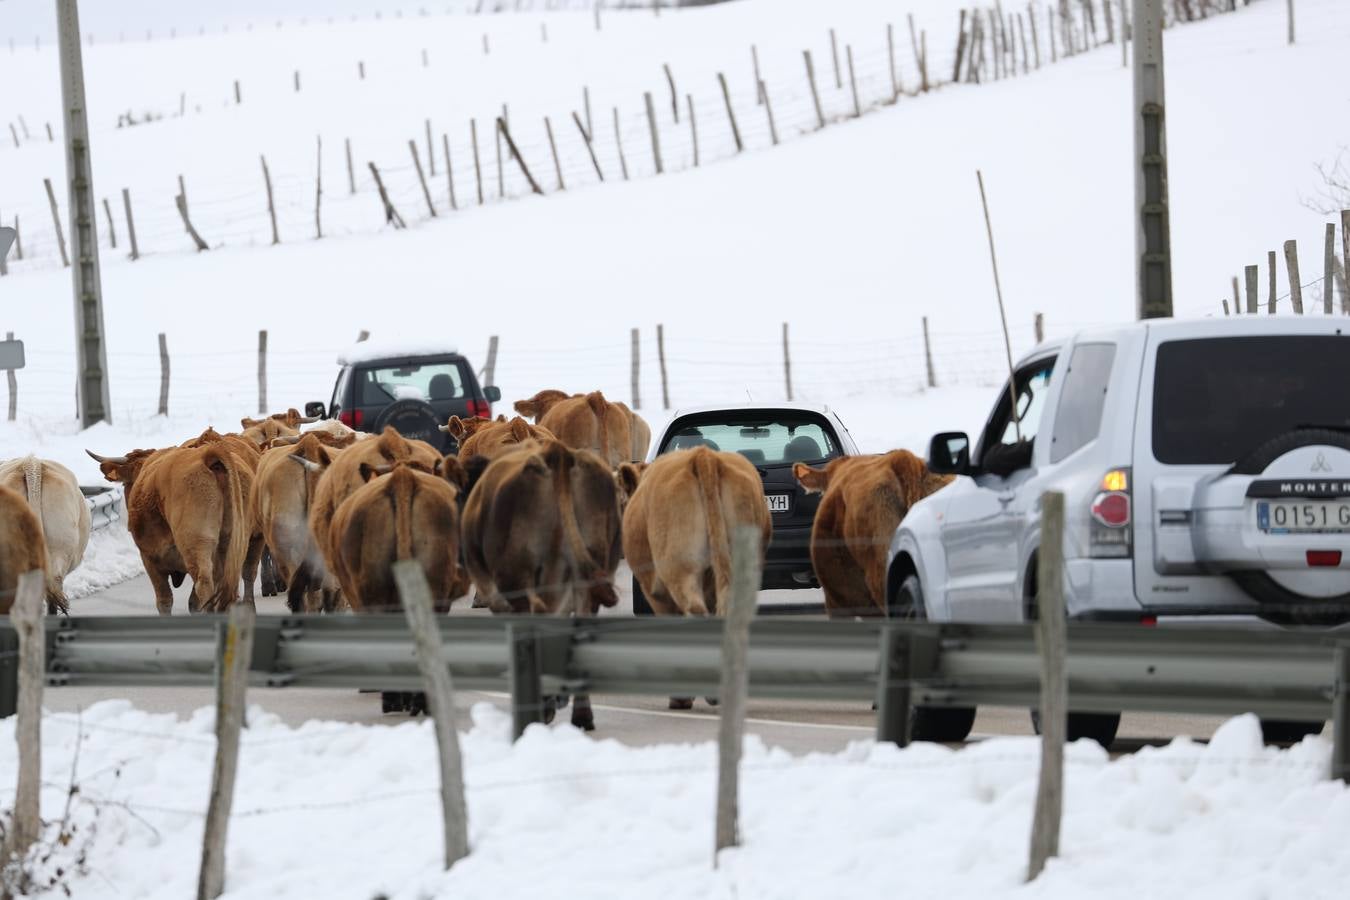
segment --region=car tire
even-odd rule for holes
[[[1118,733],[1121,717],[1121,713],[1099,713],[1069,712],[1067,718],[1066,741],[1071,742],[1086,738],[1095,741],[1105,749],[1109,750]],[[1033,729],[1037,735],[1042,734],[1039,710],[1033,708],[1030,712]]]
[[[1320,734],[1326,724],[1322,721],[1306,721],[1269,719],[1261,718],[1260,723],[1264,742],[1270,744],[1295,744],[1310,736]]]
[[[912,740],[940,743],[961,743],[968,737],[973,727],[976,714],[976,707],[916,706],[912,708],[910,730]],[[922,621],[927,618],[921,581],[916,574],[910,574],[901,582],[887,606],[888,618],[897,621]]]
[[[632,579],[632,600],[633,614],[636,616],[653,616],[655,613],[645,595],[637,578],[634,576]]]
[[[406,398],[393,402],[380,411],[373,424],[372,433],[378,434],[391,424],[402,435],[408,439],[422,440],[436,448],[444,446],[444,434],[439,431],[440,422],[432,407],[427,403],[420,400]]]

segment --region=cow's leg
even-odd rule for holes
[[[142,559],[147,575],[155,594],[157,611],[162,615],[172,615],[174,597],[169,581],[169,573],[160,569],[159,565],[142,553]]]
[[[244,562],[242,578],[244,586],[243,599],[251,604],[254,600],[254,586],[257,579],[262,558],[265,548],[264,536],[260,533],[251,536],[249,542]]]
[[[287,583],[287,607],[293,613],[298,613],[302,611],[310,611],[307,598],[312,592],[312,588],[308,565],[303,563],[293,574]]]
[[[685,571],[671,578],[665,579],[675,604],[685,615],[697,617],[707,617],[710,613],[708,598],[704,592],[703,571]]]
[[[594,715],[589,694],[583,693],[575,695],[571,719],[571,724],[576,727],[588,732],[595,730]]]
[[[206,612],[215,610],[219,589],[216,579],[217,563],[215,541],[202,540],[185,546],[179,546],[188,574],[193,580],[192,594],[188,608],[193,611],[194,601],[197,609]]]

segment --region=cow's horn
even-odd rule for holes
[[[313,472],[319,472],[323,470],[322,466],[301,456],[291,455],[288,458],[301,465],[308,471]]]
[[[116,465],[125,464],[128,460],[128,456],[110,457],[102,456],[86,449],[86,452],[91,458],[100,463],[108,463]]]
[[[438,425],[438,430],[444,433],[449,433],[451,430],[448,425]]]
[[[290,436],[282,436],[273,439],[273,445],[292,445],[296,444],[300,441],[301,437],[300,435],[294,435]]]
[[[311,424],[320,421],[320,418],[316,416],[303,416],[296,418],[295,421],[300,424]]]

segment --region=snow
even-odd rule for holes
[[[373,338],[356,344],[340,353],[337,358],[337,364],[341,366],[357,364],[374,360],[393,359],[456,353],[459,349],[452,343],[428,339],[404,341],[393,341],[386,338]]]
[[[1262,747],[1257,719],[1246,715],[1224,724],[1206,747],[1184,738],[1114,760],[1088,740],[1069,745],[1061,853],[1033,885],[1023,886],[1038,766],[1038,740],[1000,737],[957,750],[923,743],[905,749],[861,740],[839,754],[790,755],[749,737],[742,766],[740,846],[711,867],[716,753],[714,744],[630,747],[570,728],[533,726],[512,746],[509,716],[489,704],[478,704],[462,737],[472,854],[448,872],[440,872],[440,827],[433,731],[425,720],[388,727],[313,722],[291,729],[255,705],[244,737],[226,863],[227,897],[531,898],[545,888],[558,898],[789,898],[910,896],[1079,898],[1212,897],[1330,898],[1343,896],[1350,869],[1342,838],[1350,826],[1350,790],[1328,779],[1330,744],[1316,737],[1286,750]],[[76,842],[51,863],[69,866],[74,853],[87,851],[89,871],[70,880],[74,897],[190,897],[195,883],[214,747],[211,709],[201,709],[184,722],[113,701],[90,706],[81,716],[48,714],[43,726],[43,817],[58,819],[72,779],[78,785]],[[0,723],[0,771],[14,772],[13,718]]]
[[[64,584],[68,600],[72,601],[71,614],[78,615],[82,612],[77,601],[107,588],[143,574],[144,570],[140,554],[124,522],[119,521],[106,528],[92,532],[81,564],[66,577]]]

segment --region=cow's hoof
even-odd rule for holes
[[[669,709],[674,710],[690,710],[693,706],[693,698],[679,697],[671,697],[669,700]]]
[[[704,697],[705,701],[709,706],[716,707],[719,705],[720,701],[717,697]]]
[[[408,695],[408,703],[407,708],[410,716],[415,717],[427,713],[427,707],[426,694],[423,692],[416,692]]]
[[[574,715],[571,724],[575,727],[587,732],[591,732],[595,730],[594,716],[589,716],[579,717]]]

